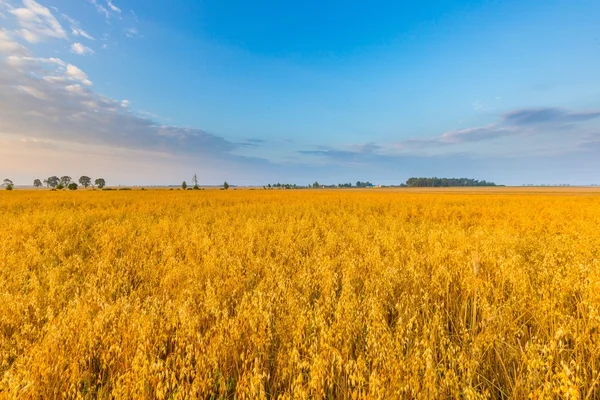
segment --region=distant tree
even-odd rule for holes
[[[269,183],[267,187],[270,189],[271,189],[271,184]]]
[[[223,185],[223,187],[226,191],[229,187],[229,184],[225,181]]]
[[[318,182],[316,180],[312,185],[313,188],[319,188],[320,186]]]
[[[104,179],[102,178],[98,178],[94,181],[96,186],[100,189],[104,188],[106,185],[106,183]]]
[[[81,176],[78,181],[79,181],[79,184],[85,188],[87,188],[92,184],[92,180],[90,177],[86,176]]]
[[[198,175],[194,174],[193,179],[193,184],[194,184],[193,188],[194,190],[198,190],[199,188],[197,176]]]
[[[60,179],[60,184],[64,187],[68,187],[68,185],[72,182],[72,178],[68,176],[62,176]]]
[[[38,188],[42,187],[42,181],[39,179],[35,179],[33,184],[34,186],[34,187]]]
[[[51,176],[45,180],[46,183],[49,188],[57,188],[57,187],[60,183],[60,179],[56,176]]]
[[[407,180],[406,186],[413,187],[462,187],[485,186],[497,186],[494,182],[481,181],[473,179],[463,178],[439,178],[435,177],[431,178],[418,178],[414,177]]]
[[[187,189],[187,185],[186,181],[183,181],[181,186],[183,190],[186,190]]]
[[[357,181],[356,184],[357,187],[362,188],[375,186],[373,184],[369,182],[365,182]]]
[[[4,179],[3,183],[1,186],[5,187],[6,191],[7,189],[8,191],[13,190],[14,186],[14,185],[13,181],[7,178],[5,179]]]
[[[69,184],[67,188],[70,190],[77,190],[78,188],[78,187],[77,183],[73,182]]]

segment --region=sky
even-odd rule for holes
[[[525,0],[317,1],[287,2],[259,0],[0,0],[0,174],[21,186],[54,175],[103,177],[113,185],[150,185],[179,184],[197,174],[201,184],[261,185],[279,182],[305,185],[317,181],[327,184],[362,181],[385,185],[402,183],[410,177],[470,177],[508,185],[539,184],[600,185],[600,0]]]

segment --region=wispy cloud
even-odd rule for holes
[[[67,64],[66,69],[66,76],[70,77],[72,79],[80,82],[86,85],[87,86],[92,86],[92,83],[88,78],[87,74],[77,67],[71,64]]]
[[[111,0],[106,0],[108,6],[112,11],[120,14],[121,13],[121,9],[114,4]]]
[[[534,108],[530,109],[523,109],[512,111],[503,115],[502,122],[513,125],[521,126],[525,126],[547,124],[566,124],[585,121],[600,117],[600,110],[581,112],[573,112],[557,108]]]
[[[116,5],[112,0],[105,0],[101,3],[102,0],[89,0],[87,1],[96,8],[97,12],[104,16],[107,20],[112,17],[116,17],[121,19],[120,15],[122,12],[121,8]]]
[[[15,41],[10,32],[4,29],[0,29],[0,53],[24,56],[30,54],[26,47]]]
[[[21,29],[17,32],[27,41],[33,43],[37,43],[47,38],[67,39],[67,35],[62,26],[49,10],[49,9],[32,0],[23,0],[23,7],[10,9],[9,11],[16,19]]]
[[[89,40],[94,40],[96,39],[87,33],[87,32],[80,28],[76,27],[71,27],[72,34],[75,36],[80,36],[85,38]]]
[[[93,54],[94,52],[91,48],[87,47],[80,43],[76,42],[71,45],[71,52],[80,55]]]
[[[172,154],[185,154],[230,155],[237,145],[223,138],[198,129],[157,124],[154,120],[133,114],[129,109],[129,102],[125,100],[114,100],[98,94],[93,91],[87,74],[76,66],[55,58],[48,59],[42,58],[12,56],[8,59],[0,62],[0,132],[24,137],[94,145],[94,144],[133,149],[166,152]]]
[[[97,0],[88,0],[96,9],[96,10],[106,18],[110,18],[110,14],[106,7],[105,7],[101,4],[99,4]]]
[[[562,152],[579,151],[586,143],[600,139],[600,128],[593,134],[580,124],[600,117],[600,111],[572,111],[556,108],[533,108],[514,110],[501,115],[498,122],[484,126],[449,131],[435,137],[416,138],[380,145],[372,143],[361,145],[351,145],[339,148],[321,148],[299,151],[299,153],[308,156],[318,156],[333,160],[349,162],[365,162],[401,156],[429,156],[488,153],[496,147],[495,156],[521,154],[541,155]],[[509,140],[518,137],[518,147],[507,142],[500,146],[502,140]],[[564,134],[568,128],[569,135]]]
[[[137,29],[138,28],[131,27],[124,30],[125,36],[126,36],[130,38],[141,38],[143,37]]]
[[[78,21],[63,13],[62,15],[61,13],[62,18],[69,22],[71,30],[71,34],[75,36],[80,36],[85,38],[89,40],[94,40],[96,39],[79,26],[81,25]]]

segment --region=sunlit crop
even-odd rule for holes
[[[600,398],[600,192],[540,192],[495,190],[433,192],[369,190],[248,191],[92,191],[64,192],[21,190],[0,192],[0,398],[234,398],[244,399],[267,398],[466,398]]]

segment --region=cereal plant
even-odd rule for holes
[[[0,398],[112,398],[185,399],[190,398],[289,399],[328,398],[419,399],[448,398],[483,399],[600,398],[600,191],[539,192],[502,189],[427,191],[364,190],[232,191],[0,191]]]

